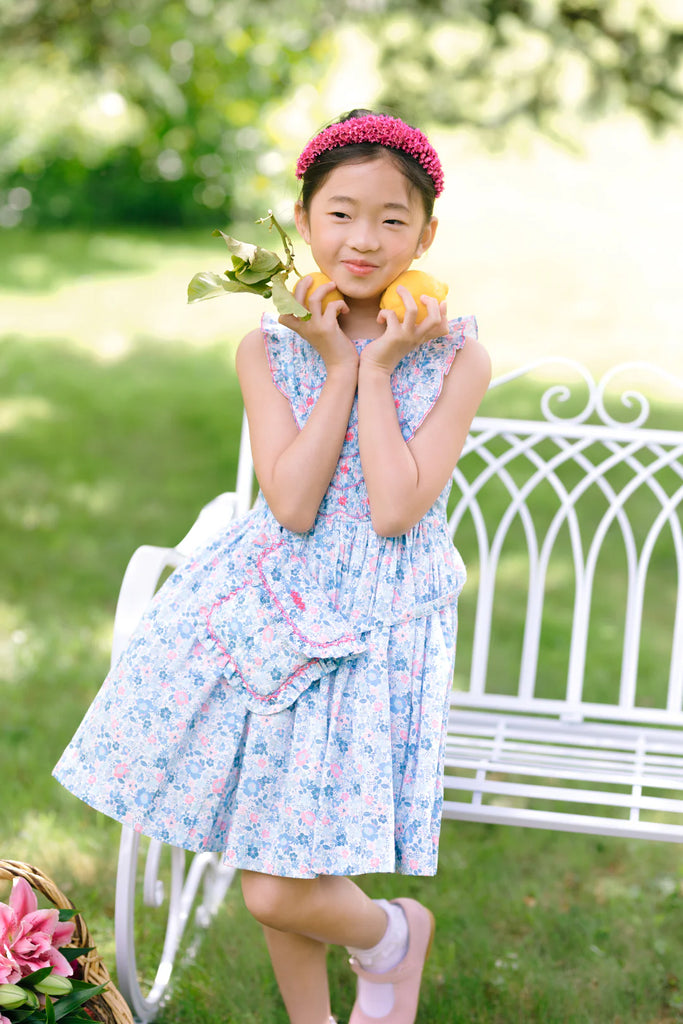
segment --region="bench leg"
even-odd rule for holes
[[[233,869],[222,866],[216,853],[201,853],[193,855],[187,873],[185,869],[186,853],[181,849],[170,846],[171,873],[167,921],[163,949],[153,985],[147,995],[143,994],[137,977],[135,942],[135,913],[138,867],[140,852],[140,834],[124,826],[121,837],[116,886],[115,921],[115,938],[118,987],[137,1021],[146,1022],[154,1019],[167,992],[178,950],[201,886],[201,900],[194,913],[195,924],[206,928],[219,907],[235,873]],[[161,908],[166,897],[164,884],[159,877],[159,868],[164,845],[156,841],[150,841],[145,863],[142,898],[145,906]],[[183,961],[192,960],[197,943],[193,943]]]

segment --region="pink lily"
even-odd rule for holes
[[[28,883],[21,877],[14,880],[9,904],[0,903],[0,982],[14,982],[41,968],[50,966],[55,974],[69,977],[73,972],[71,965],[59,951],[57,947],[65,945],[71,940],[75,926],[72,922],[59,922],[57,909],[39,910],[36,896]]]

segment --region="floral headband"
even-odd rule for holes
[[[347,145],[368,142],[403,151],[415,159],[432,179],[437,197],[443,190],[443,171],[438,155],[423,133],[397,118],[379,114],[369,114],[335,123],[327,127],[309,142],[298,159],[296,170],[297,177],[302,178],[307,170],[323,152]]]

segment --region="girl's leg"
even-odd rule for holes
[[[314,879],[289,879],[242,871],[242,888],[247,908],[263,926],[276,978],[292,1024],[327,1024],[330,1015],[329,994],[326,965],[326,943],[369,948],[377,944],[386,931],[387,915],[351,879],[325,875]]]
[[[264,925],[283,932],[293,932],[322,942],[360,948],[374,947],[383,936],[387,926],[387,914],[349,878],[340,876],[319,876],[313,879],[286,878],[242,871],[242,887],[246,905],[254,917]]]
[[[331,1015],[326,958],[327,948],[325,944],[305,936],[279,931],[263,924],[263,929],[277,983],[292,1024],[328,1024]]]

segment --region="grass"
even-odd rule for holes
[[[14,276],[3,278],[0,312],[6,326],[0,344],[3,499],[0,511],[0,690],[3,722],[0,745],[2,856],[32,861],[50,874],[81,908],[108,963],[113,964],[113,906],[118,826],[84,807],[50,778],[50,771],[106,672],[114,607],[122,573],[133,548],[147,542],[173,545],[183,534],[203,503],[234,483],[241,405],[231,358],[238,327],[219,323],[226,312],[196,310],[201,326],[189,345],[148,319],[154,299],[204,265],[211,242],[186,237],[108,236],[91,239],[72,232],[44,236],[8,235]],[[683,1021],[683,871],[677,846],[445,822],[436,880],[372,878],[365,883],[372,895],[412,895],[429,903],[437,911],[439,938],[426,972],[420,1020],[432,1024],[668,1024]],[[194,966],[178,972],[172,999],[161,1014],[161,1024],[286,1024],[259,931],[242,906],[236,885],[202,942]],[[344,1022],[352,1001],[352,983],[343,952],[332,950],[330,964],[335,1011]],[[134,324],[117,347],[100,344],[105,313],[118,298],[126,324]],[[152,923],[139,953],[144,973],[149,971],[162,926]],[[567,640],[561,613],[552,623],[552,645],[558,651]],[[516,389],[515,405],[532,413],[534,397]]]

